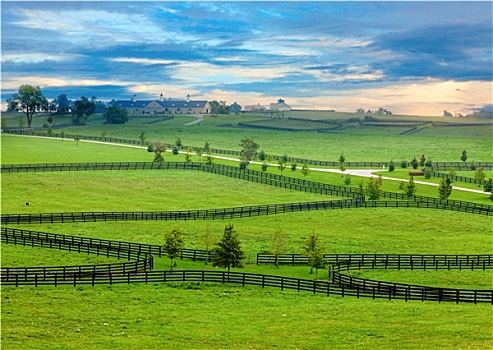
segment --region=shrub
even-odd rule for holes
[[[412,176],[421,176],[425,175],[425,171],[421,170],[411,170],[413,171],[409,171],[409,175]]]
[[[401,162],[401,168],[405,168],[404,169],[408,167],[408,161],[404,160],[402,161]]]
[[[297,164],[296,163],[292,163],[291,166],[291,171],[296,171],[297,167]]]
[[[174,147],[172,151],[172,152],[174,155],[178,155],[179,153],[179,152],[178,148]]]
[[[389,172],[393,172],[395,169],[395,165],[393,161],[391,160],[389,163]]]

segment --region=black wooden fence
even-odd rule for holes
[[[450,180],[472,184],[476,184],[479,186],[483,186],[486,184],[487,180],[483,180],[470,177],[453,175],[453,176],[447,173],[440,172],[436,171],[432,171],[432,176],[441,178],[450,179]]]

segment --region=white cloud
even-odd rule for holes
[[[71,60],[76,58],[81,57],[81,55],[71,54],[61,54],[53,55],[55,54],[37,53],[9,53],[5,54],[2,54],[2,63],[38,63],[46,61],[64,61]]]
[[[114,58],[109,60],[115,62],[132,63],[146,65],[150,65],[161,64],[166,65],[176,63],[176,61],[172,60],[158,59],[138,58]]]

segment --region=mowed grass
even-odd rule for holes
[[[88,286],[76,287],[2,288],[2,348],[7,349],[43,349],[52,348],[75,349],[325,349],[424,349],[489,349],[491,344],[491,305],[444,304],[331,297],[265,288],[225,286],[208,284],[158,284],[144,285]]]
[[[117,137],[138,140],[140,134],[145,131],[146,141],[161,141],[173,144],[179,137],[184,145],[195,146],[202,146],[207,142],[214,148],[240,150],[239,143],[242,138],[252,138],[266,153],[310,159],[336,161],[343,152],[347,161],[393,161],[410,160],[414,157],[419,157],[423,153],[437,161],[460,161],[462,150],[467,149],[471,161],[490,161],[492,142],[490,126],[479,127],[483,132],[471,134],[460,130],[464,127],[449,128],[454,130],[454,138],[451,142],[449,135],[440,136],[440,131],[446,128],[432,128],[427,135],[415,134],[403,136],[393,134],[379,128],[371,128],[370,134],[357,134],[359,129],[354,128],[346,129],[344,134],[333,133],[291,132],[242,128],[236,127],[239,122],[259,119],[248,115],[219,115],[215,118],[206,115],[204,121],[197,124],[186,126],[195,117],[175,115],[174,119],[153,124],[143,124],[149,121],[149,117],[133,116],[131,122],[125,125],[104,125],[101,118],[97,116],[89,118],[89,125],[82,127],[67,127],[55,131],[73,134],[100,136],[105,131],[108,137]]]
[[[103,349],[114,348],[147,349],[271,349],[275,348],[300,349],[468,349],[490,349],[493,343],[491,331],[491,305],[395,301],[331,297],[271,289],[187,283],[173,284],[61,287],[2,287],[2,347],[6,349]],[[227,223],[235,224],[250,264],[243,271],[312,278],[306,266],[294,268],[253,265],[256,252],[271,250],[271,236],[280,227],[285,235],[287,252],[301,252],[302,241],[314,231],[320,235],[326,253],[342,253],[491,254],[491,217],[446,211],[418,209],[382,209],[331,210],[219,221],[173,222],[124,222],[75,224],[25,225],[21,228],[82,236],[157,244],[162,244],[164,232],[176,226],[184,230],[187,247],[204,248],[200,238],[208,228],[217,239]],[[173,206],[193,208],[210,203],[197,188],[186,184],[200,182],[205,175],[205,184],[213,187],[217,181],[225,186],[212,203],[216,204],[247,200],[260,201],[285,194],[272,194],[276,188],[260,186],[256,196],[245,194],[256,190],[241,191],[248,183],[210,174],[186,172],[134,172],[81,172],[76,173],[16,174],[6,183],[7,174],[2,174],[2,212],[17,212],[21,210],[50,211],[54,208],[82,208],[86,211],[101,207],[135,207],[161,205],[164,190]],[[449,284],[444,270],[436,279],[438,285],[464,285],[479,288],[491,281],[491,275],[450,272],[453,279],[465,279],[455,284]],[[4,204],[4,193],[18,193],[22,179],[32,180],[35,192],[27,182],[21,195],[30,194],[43,203],[25,209],[25,201],[10,200]],[[46,260],[33,248],[26,253],[17,251],[14,258],[29,262]],[[90,158],[103,162],[111,156],[98,156],[97,150],[91,154],[79,153],[76,159]],[[178,268],[213,268],[200,263],[178,261]],[[431,272],[417,277],[416,285],[435,281]],[[169,259],[156,259],[156,269],[168,269]],[[111,195],[119,182],[126,187],[136,186],[134,191],[124,189]],[[47,162],[42,154],[51,153],[40,148],[35,162]],[[159,187],[163,175],[169,176],[168,188]],[[16,149],[6,148],[2,137],[2,156]],[[280,190],[291,198],[300,194]],[[107,197],[126,204],[107,203]],[[404,277],[392,275],[391,280],[404,281]],[[52,195],[67,190],[70,195]],[[31,175],[47,175],[43,177],[23,178]],[[150,197],[151,204],[145,204],[145,197]],[[158,187],[156,196],[151,192]]]

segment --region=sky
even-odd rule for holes
[[[194,100],[221,100],[242,105],[267,104],[282,99],[294,109],[329,109],[352,112],[359,108],[375,110],[382,106],[396,114],[439,116],[445,111],[466,114],[479,109],[492,107],[492,12],[492,1],[412,2],[361,2],[357,1],[321,2],[288,1],[276,2],[247,1],[243,2],[214,1],[152,2],[102,1],[48,2],[1,1],[1,104],[24,84],[39,86],[49,101],[64,93],[72,100],[95,96],[98,100],[131,99],[134,94],[140,99],[157,99],[161,93],[167,98],[184,99],[189,94]]]

